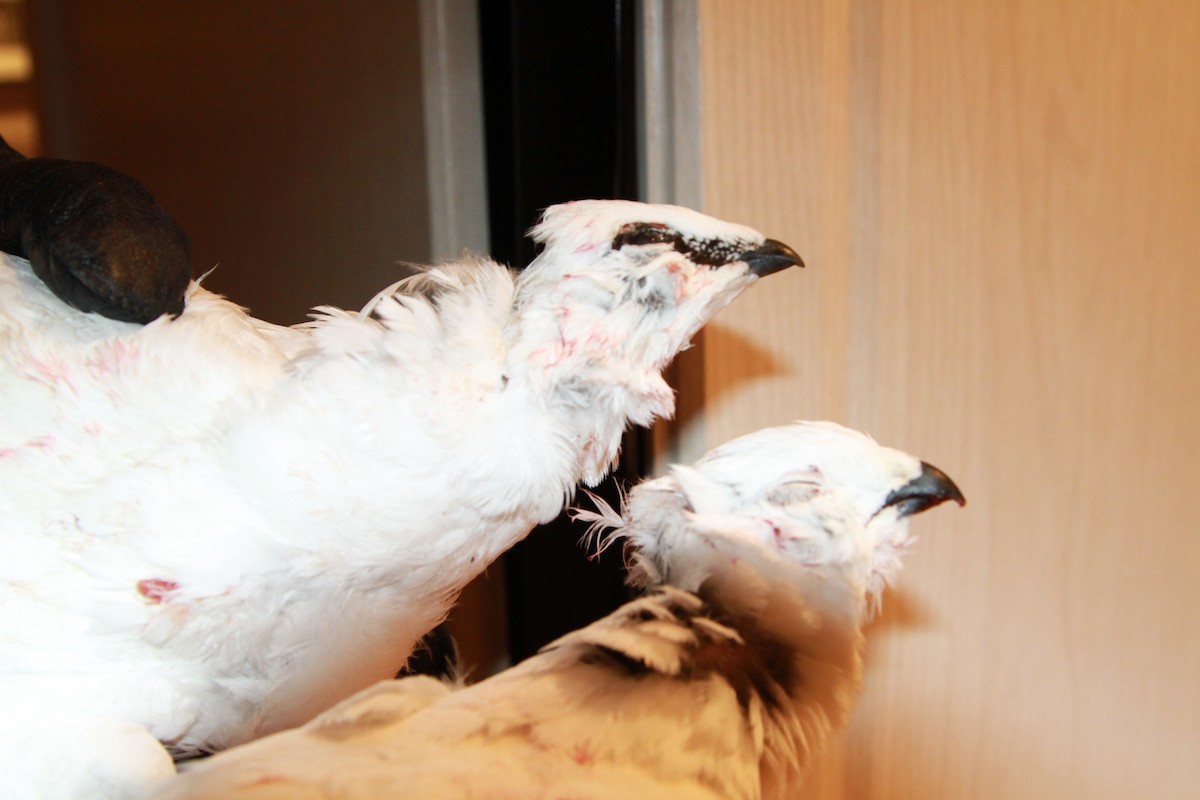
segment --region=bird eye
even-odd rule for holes
[[[615,250],[630,244],[636,246],[643,245],[665,243],[673,243],[678,239],[678,235],[670,228],[664,225],[656,223],[631,223],[623,226],[613,240],[612,247]]]
[[[816,482],[797,480],[781,484],[771,489],[767,495],[768,502],[779,507],[785,507],[799,505],[810,501],[820,493],[820,487]]]

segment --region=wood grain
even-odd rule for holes
[[[709,446],[755,428],[799,418],[834,418],[946,468],[969,495],[966,510],[940,510],[917,522],[922,539],[870,636],[868,687],[851,728],[827,754],[808,788],[818,798],[1191,798],[1200,779],[1200,560],[1200,407],[1200,4],[1177,2],[821,2],[705,0],[701,5],[703,176],[706,211],[753,225],[799,249],[811,266],[755,288],[719,317],[704,339],[704,426]]]

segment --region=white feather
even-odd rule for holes
[[[864,435],[828,423],[807,423],[766,430],[728,443],[692,466],[634,488],[620,518],[603,503],[592,521],[612,524],[660,575],[677,577],[683,585],[660,585],[605,618],[565,636],[522,664],[476,685],[440,695],[427,679],[386,681],[304,726],[220,754],[159,786],[159,800],[368,797],[507,798],[615,798],[784,800],[798,797],[804,767],[831,732],[844,723],[861,681],[862,627],[875,575],[894,572],[895,544],[907,538],[908,514],[961,496],[944,475],[930,483],[927,465],[903,453],[878,446]],[[920,496],[917,506],[899,502]]]
[[[596,200],[551,208],[536,232],[546,249],[520,276],[486,259],[443,265],[394,284],[356,313],[320,306],[309,323],[291,328],[269,325],[194,283],[183,315],[139,327],[73,311],[54,298],[19,258],[0,260],[0,387],[6,410],[0,417],[0,519],[0,703],[11,726],[46,715],[136,723],[179,751],[220,748],[299,722],[401,667],[418,637],[442,619],[461,588],[537,523],[554,518],[577,481],[596,482],[610,469],[625,426],[672,413],[673,398],[659,371],[708,318],[756,278],[735,255],[765,240],[749,229],[673,207]],[[632,221],[676,225],[686,237],[725,243],[731,261],[719,268],[696,263],[669,243],[613,247],[615,236]],[[671,289],[649,303],[639,292],[658,281]],[[23,757],[15,747],[0,755],[0,772]],[[86,748],[63,757],[87,765]]]

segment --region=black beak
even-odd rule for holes
[[[742,254],[737,259],[748,264],[751,272],[760,277],[765,276],[792,266],[804,266],[802,259],[792,248],[774,239],[766,239],[760,247]]]
[[[947,501],[957,502],[960,506],[965,505],[965,498],[957,486],[944,472],[926,462],[921,462],[922,470],[920,475],[903,486],[890,493],[883,507],[893,506],[897,508],[900,516],[907,516],[925,511]]]

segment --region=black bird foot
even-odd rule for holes
[[[140,182],[111,168],[89,162],[23,157],[0,138],[0,250],[28,259],[34,271],[61,300],[85,312],[95,312],[117,320],[146,323],[164,314],[181,314],[191,273],[186,235]]]

